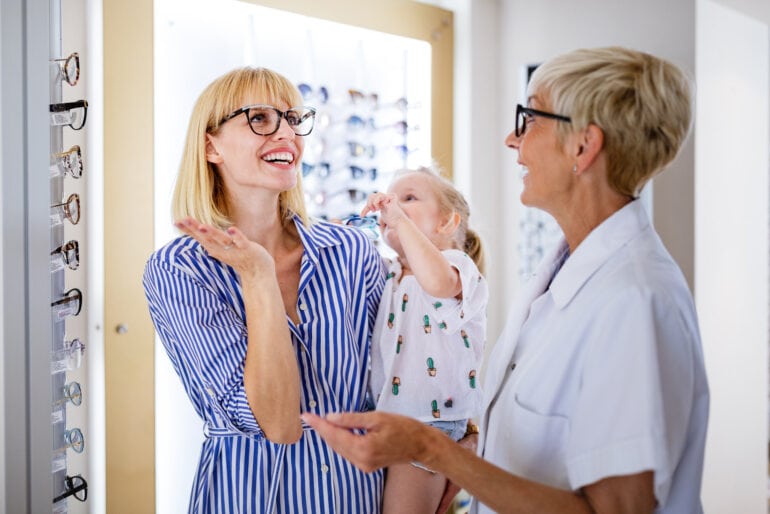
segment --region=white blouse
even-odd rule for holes
[[[481,397],[478,373],[486,337],[486,309],[488,298],[488,284],[470,257],[460,250],[446,250],[441,252],[459,272],[462,284],[462,299],[432,297],[422,290],[414,275],[402,276],[401,266],[395,258],[390,265],[373,334],[371,390],[378,409],[410,416],[424,422],[462,420],[479,415]]]

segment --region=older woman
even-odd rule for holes
[[[144,284],[152,318],[168,355],[204,425],[205,439],[189,505],[190,513],[346,513],[379,512],[383,479],[382,472],[362,473],[331,450],[318,434],[301,425],[300,412],[356,411],[365,408],[370,338],[384,281],[384,269],[377,250],[361,232],[337,225],[310,221],[306,215],[299,176],[305,136],[312,130],[315,111],[302,105],[299,92],[288,79],[267,69],[241,68],[216,79],[200,96],[192,113],[173,201],[176,225],[184,234],[152,254],[145,269]]]
[[[519,163],[527,169],[521,201],[550,213],[563,229],[564,239],[545,259],[519,296],[506,327],[490,357],[485,380],[485,408],[476,456],[421,424],[380,413],[304,416],[330,443],[364,470],[417,459],[475,495],[477,512],[701,513],[699,498],[708,410],[708,389],[693,298],[680,271],[658,237],[637,195],[645,183],[674,159],[690,128],[692,103],[688,79],[673,64],[644,53],[615,47],[574,51],[546,62],[533,73],[527,106],[517,106],[515,129],[505,143],[519,152]],[[349,426],[368,430],[363,436],[349,432]]]

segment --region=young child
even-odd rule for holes
[[[480,407],[480,389],[476,378],[486,336],[487,284],[479,268],[483,267],[483,256],[480,239],[468,226],[469,208],[464,198],[451,183],[429,167],[400,172],[386,193],[372,194],[361,214],[380,211],[380,227],[384,241],[398,256],[391,261],[373,335],[371,390],[377,409],[411,416],[438,428],[456,441],[465,435],[468,420],[477,414]],[[434,513],[441,499],[445,486],[445,478],[415,463],[388,467],[383,503],[383,514]]]

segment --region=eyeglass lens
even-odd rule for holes
[[[296,134],[301,136],[308,135],[312,130],[314,122],[315,111],[311,109],[302,107],[303,108],[290,109],[285,112],[282,112],[275,108],[270,106],[252,106],[246,112],[247,118],[250,126],[253,132],[258,135],[273,135],[279,128],[281,119],[285,118],[289,126]]]
[[[78,52],[74,52],[67,57],[60,59],[51,60],[59,65],[63,80],[72,86],[76,85],[79,79],[80,69],[79,56]]]
[[[54,164],[50,167],[51,177],[55,177],[68,174],[77,179],[82,176],[83,168],[82,154],[79,145],[75,145],[68,150],[69,151],[54,154]]]

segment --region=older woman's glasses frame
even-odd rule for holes
[[[75,86],[79,80],[80,72],[80,66],[79,55],[76,51],[65,58],[55,59],[51,59],[50,61],[59,65],[60,70],[63,80],[71,86]]]
[[[81,130],[86,123],[88,103],[86,100],[77,100],[79,101],[51,104],[49,106],[49,110],[51,114],[51,122],[53,126],[68,126],[75,130]]]
[[[515,137],[521,137],[526,132],[527,124],[529,119],[538,116],[565,122],[571,123],[571,118],[563,115],[546,112],[522,106],[521,104],[517,104],[516,108],[515,123]]]
[[[275,134],[279,129],[281,120],[285,119],[294,133],[299,136],[309,135],[313,129],[316,112],[315,108],[302,106],[291,108],[286,111],[282,111],[270,105],[256,104],[242,107],[227,115],[220,121],[220,125],[242,113],[246,116],[250,128],[255,135],[268,136]]]

